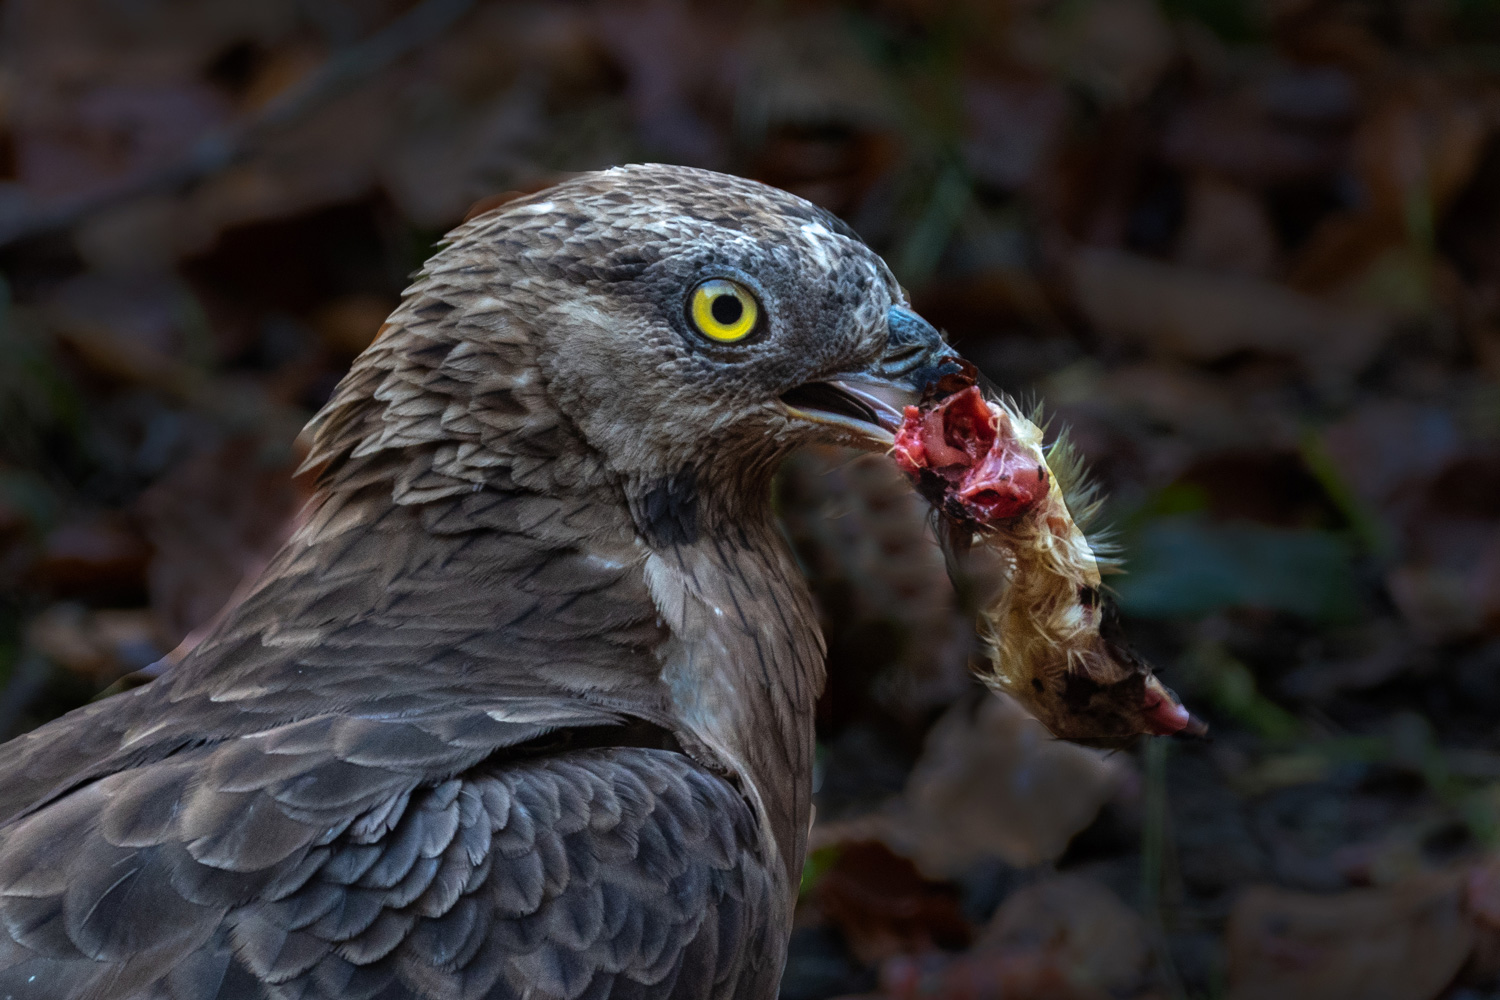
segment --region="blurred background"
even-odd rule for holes
[[[732,4],[343,0],[7,0],[0,43],[0,726],[7,738],[99,695],[195,636],[282,541],[307,484],[293,484],[298,432],[395,303],[407,277],[476,200],[613,163],[656,159],[733,171],[790,189],[842,215],[887,257],[923,312],[1003,389],[1041,401],[1075,436],[1110,494],[1109,515],[1131,572],[1116,582],[1128,629],[1168,682],[1213,725],[1214,741],[1106,753],[1059,743],[968,678],[971,611],[950,585],[917,501],[881,457],[802,454],[782,474],[779,503],[824,613],[833,683],[820,708],[818,820],[783,992],[787,1000],[832,997],[1482,1000],[1500,987],[1500,0],[788,0]]]

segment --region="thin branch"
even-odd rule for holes
[[[338,95],[394,64],[406,55],[438,37],[474,6],[475,0],[425,0],[371,36],[331,56],[322,66],[249,117],[225,128],[213,130],[201,137],[180,160],[78,196],[29,211],[24,203],[7,218],[0,218],[0,248],[25,238],[68,227],[93,214],[141,196],[184,189],[247,157],[262,138],[299,122]]]

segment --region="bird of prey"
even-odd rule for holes
[[[59,1000],[371,1000],[769,998],[776,994],[809,825],[814,703],[823,682],[822,644],[808,593],[774,520],[768,490],[775,466],[794,446],[822,440],[889,449],[904,404],[957,365],[938,333],[914,313],[889,269],[844,223],[799,198],[749,181],[699,170],[648,164],[585,174],[480,215],[453,231],[310,426],[317,490],[296,533],[232,612],[181,662],[152,683],[87,706],[0,747],[0,998]]]

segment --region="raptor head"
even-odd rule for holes
[[[644,497],[664,484],[688,482],[693,490],[749,495],[794,446],[820,439],[879,449],[891,447],[904,405],[957,363],[937,331],[915,314],[886,264],[839,219],[799,198],[754,182],[691,168],[644,164],[585,174],[478,216],[454,231],[423,271],[382,335],[360,360],[320,420],[316,456],[359,455],[430,439],[448,448],[412,481],[418,496],[468,488],[499,472],[549,488],[606,478],[624,484],[631,496]]]

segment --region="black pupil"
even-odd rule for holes
[[[743,312],[743,306],[736,296],[729,294],[723,294],[716,297],[711,304],[710,313],[718,323],[728,326],[733,325],[741,319]]]

